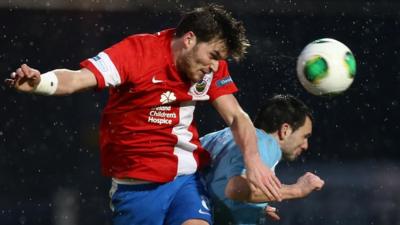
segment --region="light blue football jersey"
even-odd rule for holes
[[[240,202],[231,200],[225,197],[224,191],[228,181],[231,177],[241,175],[245,173],[245,167],[243,157],[239,147],[235,142],[232,134],[230,128],[225,129],[215,132],[206,135],[200,139],[203,147],[210,152],[212,159],[211,167],[207,168],[203,175],[214,206],[214,216],[217,222],[224,224],[260,224],[264,217],[263,209],[267,203],[256,204]],[[262,161],[270,168],[274,170],[279,161],[281,160],[282,154],[278,143],[274,137],[257,128],[256,132],[258,140],[258,147]]]

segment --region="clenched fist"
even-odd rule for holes
[[[296,184],[300,190],[300,193],[301,197],[304,197],[308,195],[313,191],[316,190],[320,190],[324,185],[324,181],[319,177],[313,173],[307,172],[306,174],[302,176],[298,179]]]
[[[37,86],[40,82],[40,77],[41,73],[37,70],[32,68],[25,64],[22,64],[20,68],[16,69],[16,71],[12,73],[11,72],[10,78],[6,79],[5,81],[8,86],[14,88],[18,91],[25,92],[30,92],[34,91]]]

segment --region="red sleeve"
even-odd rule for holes
[[[143,50],[140,35],[133,35],[112,46],[101,52],[96,56],[85,60],[80,63],[81,67],[89,69],[95,76],[98,84],[98,88],[102,88],[112,86],[118,86],[129,81],[133,82],[140,73],[140,68]]]
[[[105,82],[104,78],[101,74],[99,70],[88,60],[90,59],[86,59],[80,63],[81,68],[85,68],[92,72],[94,74],[97,81],[97,87],[98,89],[102,89],[105,88]]]
[[[219,62],[219,66],[218,71],[214,74],[212,82],[209,89],[208,94],[210,97],[210,101],[214,101],[217,98],[223,95],[232,94],[238,91],[238,90],[229,73],[228,68],[226,61],[222,60],[220,61]]]

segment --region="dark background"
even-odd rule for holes
[[[259,105],[267,98],[276,93],[288,93],[299,97],[313,109],[315,118],[314,128],[309,150],[296,163],[281,162],[276,171],[282,182],[291,183],[306,171],[315,172],[327,182],[325,188],[305,199],[274,204],[280,209],[282,220],[270,224],[343,224],[370,225],[400,224],[400,180],[399,130],[400,70],[400,4],[394,1],[271,1],[267,2],[261,1],[216,1],[224,4],[238,19],[243,20],[252,45],[246,59],[239,64],[230,61],[231,74],[240,90],[236,96],[244,109],[253,118]],[[17,93],[0,83],[0,225],[27,224],[31,225],[46,224],[66,225],[79,224],[111,224],[108,206],[108,192],[110,181],[100,175],[97,136],[100,113],[107,100],[107,92],[86,92],[64,97],[46,97]],[[72,2],[58,6],[56,1],[26,1],[24,5],[19,1],[0,1],[0,75],[3,80],[23,62],[44,72],[57,68],[79,69],[79,62],[97,53],[133,33],[152,32],[175,26],[180,17],[179,11],[198,6],[200,2],[180,1],[125,1],[120,5],[111,1]],[[308,94],[301,86],[295,74],[296,59],[304,46],[312,41],[324,37],[334,38],[346,44],[353,52],[357,61],[357,74],[354,83],[345,93],[334,97],[319,97]],[[206,104],[200,104],[196,113],[199,130],[202,135],[226,126],[215,111]]]

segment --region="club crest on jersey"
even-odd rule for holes
[[[175,101],[176,100],[176,96],[175,96],[174,92],[168,91],[166,93],[165,91],[162,95],[161,93],[160,102],[163,104],[167,104]]]
[[[203,80],[201,81],[196,83],[195,88],[196,92],[201,93],[204,91],[207,83]]]
[[[206,73],[202,80],[198,82],[193,84],[190,89],[189,92],[192,96],[201,96],[206,95],[211,83],[213,77],[213,73],[208,73],[207,75]]]

